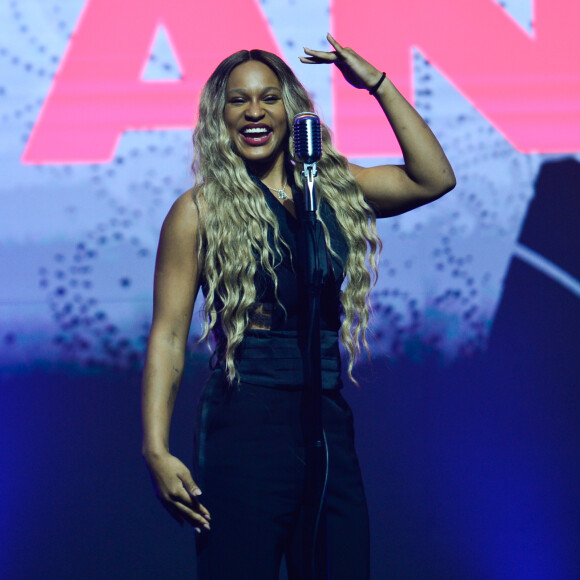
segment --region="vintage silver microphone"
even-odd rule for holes
[[[296,115],[294,119],[293,130],[295,157],[299,161],[305,164],[302,172],[304,189],[305,207],[306,211],[316,211],[317,207],[314,179],[317,174],[316,162],[320,160],[322,152],[322,145],[320,121],[319,117],[315,114],[311,112],[303,112]]]
[[[319,117],[310,111],[295,115],[293,129],[295,159],[304,164],[302,174],[305,205],[301,231],[304,251],[304,271],[308,294],[307,322],[308,328],[304,361],[305,384],[309,386],[305,391],[302,415],[304,438],[306,473],[305,493],[308,499],[304,514],[303,548],[305,561],[310,563],[304,571],[308,580],[324,580],[328,579],[326,537],[326,484],[328,476],[328,450],[322,422],[322,382],[320,316],[321,291],[329,272],[328,256],[321,221],[317,219],[317,203],[314,179],[317,173],[316,163],[320,160],[322,151],[321,129]]]

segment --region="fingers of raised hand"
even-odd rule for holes
[[[351,48],[344,47],[333,38],[329,33],[327,39],[334,49],[334,51],[318,51],[304,47],[304,51],[308,56],[304,57],[300,57],[301,62],[308,64],[327,64],[332,63],[337,66],[347,81],[356,88],[365,88],[368,83],[366,78],[372,76],[374,68]]]
[[[352,48],[342,46],[329,32],[327,35],[327,39],[334,49],[334,53],[337,61],[349,61],[355,59],[362,59]]]
[[[332,63],[338,61],[338,55],[334,52],[323,51],[319,51],[304,47],[304,52],[309,56],[303,56],[299,57],[300,61],[306,64]]]
[[[328,41],[333,47],[337,52],[340,52],[343,48],[329,32],[326,37]]]

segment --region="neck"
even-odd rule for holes
[[[286,173],[284,163],[284,157],[280,156],[274,163],[247,163],[248,170],[265,184],[278,188],[281,188],[286,178]]]

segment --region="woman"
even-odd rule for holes
[[[277,56],[261,51],[240,51],[221,63],[206,84],[201,96],[199,120],[194,135],[196,186],[176,200],[162,227],[155,271],[154,313],[143,383],[143,453],[161,502],[178,521],[191,523],[197,529],[200,578],[278,579],[281,557],[285,552],[290,578],[303,578],[300,539],[305,461],[301,420],[306,387],[300,383],[304,332],[303,282],[296,266],[301,256],[298,238],[301,211],[299,181],[300,164],[293,162],[290,128],[295,113],[314,109],[308,95],[290,69]],[[338,332],[349,355],[349,377],[361,344],[366,348],[369,291],[377,272],[376,255],[380,248],[374,218],[396,215],[437,199],[456,185],[453,171],[431,130],[382,72],[328,35],[333,52],[305,49],[305,64],[335,63],[353,87],[366,89],[378,100],[400,144],[405,165],[365,168],[350,164],[332,148],[328,131],[323,126],[323,156],[318,165],[317,189],[320,200],[319,217],[322,222],[332,268],[322,290],[323,416],[329,451],[327,517],[330,578],[369,578],[368,515],[354,446],[351,411],[340,394]],[[195,298],[201,285],[204,291],[205,337],[213,333],[217,343],[211,377],[202,394],[197,423],[197,484],[186,466],[169,452],[170,421],[183,370],[186,344]]]

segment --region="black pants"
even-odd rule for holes
[[[287,560],[289,579],[302,579],[301,543],[301,511],[303,506],[305,467],[300,411],[303,392],[295,389],[277,389],[241,383],[238,387],[227,388],[221,370],[216,370],[205,388],[199,405],[196,437],[197,443],[197,480],[203,492],[202,501],[211,513],[211,532],[203,531],[197,540],[199,580],[278,580],[283,553]],[[369,532],[367,507],[359,466],[354,447],[352,412],[339,390],[326,390],[323,399],[323,420],[329,451],[329,472],[327,492],[327,531],[330,580],[369,580]]]

